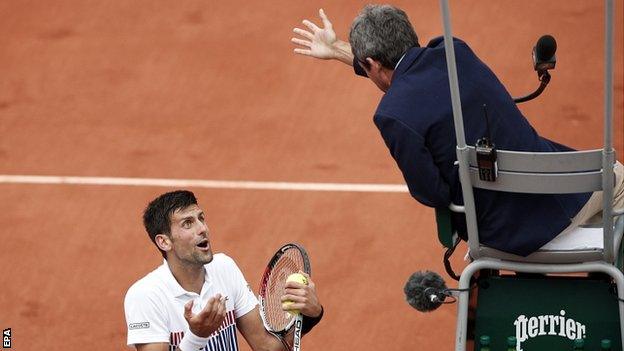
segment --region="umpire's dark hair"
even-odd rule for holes
[[[149,203],[143,214],[143,220],[144,226],[151,240],[158,248],[165,259],[167,254],[157,246],[155,240],[156,235],[161,234],[170,235],[171,222],[170,217],[174,212],[192,205],[197,204],[196,196],[191,192],[186,190],[176,190],[178,191],[169,192],[161,195]]]
[[[402,10],[391,5],[375,5],[369,4],[363,8],[359,15],[354,20],[350,30],[349,41],[352,48],[352,52],[357,60],[368,68],[365,58],[369,57],[380,62],[384,68],[394,69],[400,59],[410,48],[419,46],[418,38],[410,22],[406,13]]]

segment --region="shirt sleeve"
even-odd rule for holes
[[[236,263],[230,258],[232,285],[234,289],[234,315],[236,319],[246,314],[252,310],[257,306],[258,302],[257,298]]]
[[[392,156],[403,174],[411,195],[418,201],[429,207],[447,207],[450,203],[450,187],[442,177],[438,168],[435,164],[432,156],[426,145],[424,138],[400,121],[393,118],[376,115],[374,120]]]
[[[168,330],[166,320],[167,316],[166,312],[162,309],[163,304],[158,302],[155,296],[152,296],[145,291],[133,286],[127,292],[124,303],[125,314],[127,325],[127,344],[130,345],[146,343],[157,343],[164,342],[168,343],[170,338],[170,331]]]

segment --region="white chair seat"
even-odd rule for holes
[[[481,245],[479,248],[481,257],[488,257],[516,262],[537,263],[577,263],[602,260],[603,242],[603,229],[599,227],[579,227],[569,232],[558,236],[554,239],[535,252],[526,257],[519,256],[500,251]],[[624,216],[617,221],[614,232],[614,241],[615,247],[620,247],[624,231]]]
[[[542,247],[537,251],[526,257],[519,256],[507,253],[484,246],[480,246],[481,254],[489,257],[517,262],[547,263],[574,263],[601,260],[602,256],[603,242],[603,230],[599,227],[579,227],[569,232],[560,235]],[[470,252],[468,251],[463,259],[470,261]]]
[[[565,251],[590,250],[595,249],[602,250],[603,246],[603,229],[599,227],[598,228],[592,227],[578,227],[569,232],[559,235],[542,247],[541,247],[539,251]]]

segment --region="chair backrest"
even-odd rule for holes
[[[480,179],[479,175],[476,151],[474,147],[466,147],[467,152],[463,153],[468,165],[470,187],[499,191],[519,193],[554,194],[590,192],[603,190],[604,183],[612,187],[612,182],[607,184],[604,179],[608,173],[613,177],[612,172],[606,172],[602,171],[603,153],[602,149],[583,151],[538,153],[497,150],[497,162],[498,174],[495,181],[485,181]],[[613,263],[608,253],[614,251],[612,216],[605,215],[604,219],[603,241],[604,245],[602,256],[604,260]],[[468,233],[471,252],[474,256],[480,256],[484,252],[481,248],[478,233],[471,233],[469,228]],[[474,205],[468,205],[464,208],[467,218],[471,216],[476,223],[476,213]],[[611,213],[610,201],[605,213]],[[467,203],[474,203],[474,199],[470,199]]]
[[[468,147],[468,160],[471,184],[475,187],[484,189],[509,192],[554,194],[592,192],[602,190],[602,149],[571,152],[558,152],[538,153],[497,150],[498,176],[495,182],[479,180],[476,152],[474,147]]]
[[[534,156],[509,153],[510,160],[506,160],[507,156],[505,151],[500,155],[499,160],[502,173],[497,185],[474,182],[474,170],[470,165],[470,159],[474,160],[474,150],[466,145],[463,117],[458,82],[457,69],[453,44],[451,24],[447,0],[440,0],[443,18],[445,51],[457,145],[457,157],[459,164],[459,174],[463,194],[470,251],[478,254],[479,244],[473,190],[473,185],[496,190],[511,189],[535,192],[553,192],[549,190],[561,186],[556,192],[579,192],[597,188],[600,181],[603,193],[604,229],[604,239],[603,260],[613,264],[615,256],[612,219],[614,213],[612,208],[613,188],[613,165],[615,158],[612,140],[613,112],[613,17],[614,7],[613,0],[605,0],[605,56],[604,143],[601,152],[601,165],[598,169],[603,171],[590,170],[582,171],[583,175],[575,175],[575,171],[554,173],[568,173],[548,176],[542,174],[544,168],[550,168],[549,159],[555,168],[562,164],[566,168],[577,162],[584,163],[583,158],[572,155],[569,161],[565,155],[542,155]],[[513,159],[517,156],[519,170],[522,163],[527,162],[528,171],[523,168],[522,177],[526,180],[520,180],[520,174],[514,171]],[[596,155],[590,150],[587,161],[591,168],[595,167]],[[503,171],[503,163],[510,163],[508,170]],[[539,159],[533,163],[532,157]],[[565,161],[559,161],[560,156]],[[549,179],[559,179],[554,182]],[[498,186],[502,189],[493,189]]]

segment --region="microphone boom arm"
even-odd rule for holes
[[[529,101],[537,97],[543,92],[550,81],[551,77],[547,70],[542,72],[538,72],[540,83],[539,87],[532,93],[522,97],[517,98],[513,98],[515,103],[520,103],[524,102]]]

